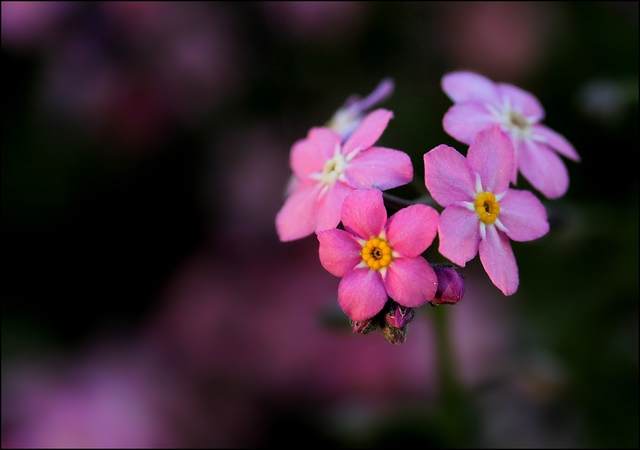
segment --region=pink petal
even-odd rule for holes
[[[492,125],[499,123],[498,119],[487,109],[484,103],[467,101],[462,103],[455,104],[449,108],[443,119],[443,127],[446,132],[457,140],[466,144],[471,144],[479,132],[490,127]]]
[[[480,239],[479,230],[479,220],[476,213],[463,206],[455,205],[450,205],[441,212],[438,227],[439,241],[439,252],[449,260],[462,267],[477,254]]]
[[[295,143],[291,151],[290,157],[290,161],[293,172],[299,179],[303,179],[315,172],[322,172],[325,164],[329,159],[333,157],[336,145],[340,144],[340,136],[329,128],[317,127],[310,130],[306,139],[301,140]]]
[[[509,239],[505,234],[497,230],[496,226],[487,226],[487,238],[481,241],[479,247],[480,259],[489,277],[495,286],[499,288],[507,296],[516,292],[519,284],[518,268],[516,262]]]
[[[529,241],[540,237],[546,234],[549,230],[549,225],[545,208],[538,198],[532,192],[510,189],[505,197],[499,202],[501,210],[499,216],[499,220],[508,230],[507,234],[509,238],[515,241]]]
[[[347,180],[350,185],[358,189],[371,188],[386,190],[409,183],[413,178],[413,166],[410,158],[406,153],[396,150],[379,147],[372,147],[361,152],[352,160],[348,164],[345,174]]]
[[[500,104],[503,105],[505,97],[507,97],[512,110],[523,114],[527,119],[531,119],[537,122],[543,119],[545,115],[544,109],[536,97],[532,94],[522,89],[507,83],[500,83],[498,86],[498,90],[502,99]]]
[[[347,155],[355,149],[366,149],[372,146],[380,137],[386,128],[389,121],[393,116],[393,112],[383,109],[377,109],[366,116],[358,127],[347,140],[343,147],[343,154]]]
[[[487,102],[497,104],[499,99],[495,84],[487,78],[481,75],[470,72],[452,72],[443,76],[441,83],[442,89],[453,102],[457,103],[470,100]]]
[[[550,199],[558,198],[562,196],[567,192],[569,184],[569,179],[568,172],[564,163],[561,158],[546,145],[524,140],[519,157],[519,169],[522,174],[531,184],[534,187]]]
[[[290,241],[308,236],[313,233],[315,228],[318,208],[317,202],[317,198],[320,188],[320,184],[312,179],[299,185],[294,193],[287,198],[283,206],[277,214],[276,219],[276,229],[279,237],[282,242]]]
[[[472,201],[475,197],[475,175],[472,167],[465,157],[451,147],[442,144],[426,153],[423,158],[425,170],[425,184],[431,195],[440,205],[445,207],[453,203],[461,201]]]
[[[343,204],[345,199],[354,189],[342,182],[336,181],[319,199],[317,218],[315,229],[316,232],[336,228],[340,222],[341,218]]]
[[[564,136],[541,124],[538,124],[533,127],[534,136],[542,138],[547,145],[566,157],[575,161],[580,161],[580,157],[571,143],[568,142]]]
[[[513,168],[510,180],[513,185],[517,185],[517,179],[519,160],[519,156],[521,153],[521,149],[524,144],[522,139],[514,134],[510,132],[509,134],[514,150],[514,161]]]
[[[346,230],[355,236],[365,240],[379,236],[382,231],[387,220],[387,215],[381,191],[376,189],[365,189],[361,190],[356,190],[345,199],[342,211],[342,222]]]
[[[412,258],[395,258],[388,267],[384,282],[385,286],[390,297],[400,304],[407,307],[418,307],[428,302],[434,298],[437,290],[437,276],[427,261],[421,257],[416,257]]]
[[[351,234],[343,230],[337,229],[322,231],[317,234],[319,242],[319,256],[322,266],[330,273],[338,277],[343,277],[362,261],[361,253],[362,247]]]
[[[405,257],[417,257],[427,249],[433,241],[437,232],[438,218],[438,214],[436,210],[428,206],[419,204],[406,207],[397,212],[389,218],[385,227],[387,239],[394,251],[399,253]]]
[[[515,152],[511,139],[507,134],[503,132],[499,126],[495,125],[490,128],[479,133],[469,149],[467,155],[467,159],[471,165],[480,176],[484,190],[496,193],[502,193],[508,189],[513,172]]]
[[[361,321],[373,317],[382,310],[388,298],[386,290],[379,272],[368,268],[356,269],[347,273],[341,281],[338,288],[338,302],[343,311],[352,319],[356,321]]]

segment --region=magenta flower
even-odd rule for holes
[[[378,109],[366,116],[354,132],[343,144],[341,136],[331,129],[324,127],[316,127],[311,129],[306,139],[300,140],[293,146],[290,157],[291,166],[296,180],[295,187],[276,217],[276,227],[280,241],[289,241],[305,237],[313,233],[334,228],[339,224],[344,199],[356,189],[374,188],[384,190],[393,188],[410,182],[413,177],[413,167],[409,156],[403,152],[387,148],[372,146],[382,134],[393,114],[388,110]]]
[[[341,217],[345,230],[333,229],[318,233],[320,261],[325,269],[335,276],[342,277],[338,290],[338,302],[345,313],[354,321],[363,321],[381,312],[389,296],[402,306],[410,308],[419,306],[433,299],[437,288],[437,278],[432,268],[421,255],[433,241],[437,230],[438,214],[432,207],[419,204],[402,209],[388,219],[381,192],[376,189],[356,190],[345,199]]]
[[[438,227],[440,253],[459,266],[463,266],[479,252],[481,261],[491,281],[506,295],[512,295],[519,285],[518,270],[509,239],[517,241],[529,241],[543,236],[549,229],[545,208],[531,192],[509,189],[510,176],[514,162],[514,153],[510,139],[497,125],[480,132],[469,148],[466,158],[454,149],[445,145],[440,145],[424,155],[425,175],[425,184],[434,199],[445,208],[441,214]]]
[[[470,145],[479,132],[497,124],[510,135],[515,151],[515,162],[511,175],[511,180],[515,185],[518,169],[531,184],[548,198],[558,198],[566,193],[569,183],[568,172],[562,160],[556,153],[578,162],[580,158],[574,147],[561,135],[540,123],[546,113],[535,96],[515,86],[504,83],[494,83],[484,76],[469,72],[452,72],[442,78],[442,87],[444,91],[454,103],[444,116],[443,125],[446,132],[457,140]]]

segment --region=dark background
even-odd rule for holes
[[[95,446],[265,446],[299,442],[341,446],[638,447],[638,2],[308,3],[2,3],[2,447]],[[467,151],[441,129],[442,117],[451,104],[440,88],[441,75],[453,70],[473,70],[497,81],[512,83],[536,95],[546,110],[545,124],[568,138],[582,158],[580,164],[565,160],[572,182],[564,198],[544,201],[553,227],[540,241],[513,244],[520,272],[520,291],[507,299],[489,282],[476,259],[465,268],[467,295],[456,307],[420,308],[403,345],[389,345],[379,334],[353,335],[334,298],[338,281],[318,264],[316,237],[285,244],[278,241],[273,223],[289,176],[288,151],[313,126],[323,125],[351,94],[368,95],[384,76],[395,79],[395,94],[382,105],[395,113],[379,144],[407,152],[413,160],[417,185],[423,183],[422,154],[442,143]],[[441,259],[432,246],[430,262]],[[520,177],[519,189],[531,188]]]

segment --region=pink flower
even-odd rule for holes
[[[298,141],[292,148],[290,160],[296,182],[294,190],[276,216],[276,227],[280,241],[290,241],[308,236],[314,232],[335,228],[339,224],[343,201],[347,195],[357,189],[374,188],[384,190],[393,188],[410,182],[413,177],[413,168],[409,156],[401,151],[380,147],[371,147],[381,135],[392,116],[392,112],[379,108],[366,116],[355,131],[343,144],[341,136],[331,129],[324,127],[316,127],[311,129],[306,139]]]
[[[441,214],[438,227],[440,241],[439,252],[457,265],[463,266],[479,252],[481,261],[491,281],[506,295],[512,295],[519,285],[518,270],[509,239],[517,241],[529,241],[543,236],[549,229],[545,208],[531,192],[509,189],[510,176],[514,162],[514,154],[510,140],[497,125],[489,129],[480,132],[469,148],[466,158],[449,146],[440,145],[424,155],[425,183],[433,198],[445,208]]]
[[[402,209],[388,219],[381,192],[375,188],[353,192],[345,199],[342,211],[342,222],[346,230],[332,229],[318,233],[320,261],[325,269],[337,277],[342,277],[338,289],[338,302],[345,313],[354,321],[363,321],[376,315],[382,310],[389,296],[401,305],[410,308],[420,306],[434,298],[437,287],[437,278],[432,268],[421,255],[434,240],[439,216],[433,208],[419,204]]]
[[[494,83],[484,76],[469,72],[452,72],[442,78],[442,87],[444,91],[454,103],[444,116],[443,125],[446,132],[456,139],[467,144],[471,144],[479,132],[497,124],[510,135],[515,149],[515,162],[511,175],[511,180],[515,185],[518,170],[531,184],[548,198],[558,198],[566,193],[569,183],[568,172],[562,160],[555,152],[577,162],[581,159],[574,148],[562,135],[539,123],[544,117],[545,113],[540,103],[532,94],[512,85],[504,83]]]

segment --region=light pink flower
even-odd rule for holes
[[[290,241],[308,236],[314,232],[335,228],[339,224],[343,201],[347,195],[357,189],[374,188],[384,190],[393,188],[410,182],[413,177],[413,168],[409,156],[403,152],[387,148],[372,146],[382,134],[393,114],[385,109],[378,109],[366,116],[355,131],[343,144],[341,136],[331,129],[324,127],[316,127],[311,129],[306,139],[300,140],[293,146],[290,157],[290,162],[296,182],[295,189],[276,216],[276,227],[280,241]]]
[[[320,261],[325,269],[337,277],[342,277],[338,290],[338,302],[345,313],[354,321],[362,321],[374,316],[381,311],[389,297],[404,307],[418,307],[434,298],[437,287],[437,278],[432,268],[421,255],[433,241],[437,230],[438,214],[432,207],[419,204],[402,209],[388,219],[381,192],[375,188],[353,192],[345,199],[342,211],[342,222],[346,230],[332,229],[318,233]]]
[[[440,145],[424,155],[425,183],[433,198],[445,208],[441,214],[438,227],[440,253],[457,265],[463,266],[479,252],[481,261],[491,281],[506,295],[512,295],[519,285],[518,270],[509,239],[517,241],[529,241],[543,236],[549,229],[545,208],[531,192],[509,189],[510,176],[514,162],[514,152],[509,138],[497,125],[480,132],[469,148],[466,158],[450,146]]]
[[[446,132],[463,143],[471,144],[479,132],[497,124],[510,135],[515,149],[515,163],[511,173],[511,180],[515,185],[518,170],[531,184],[548,198],[558,198],[566,193],[569,183],[568,171],[558,153],[577,162],[581,159],[574,148],[563,136],[540,123],[544,119],[545,112],[538,100],[530,93],[510,84],[493,82],[484,76],[469,72],[452,72],[442,78],[442,87],[444,91],[454,103],[444,116],[443,125]]]

